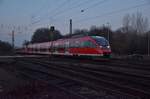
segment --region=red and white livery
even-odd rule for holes
[[[111,53],[111,49],[109,43],[104,37],[98,36],[86,36],[84,37],[74,38],[64,39],[60,39],[55,41],[40,43],[30,44],[26,46],[25,45],[21,51],[21,52],[25,53],[36,54],[41,54],[58,55],[66,55],[79,56],[83,56],[106,57],[110,57]]]

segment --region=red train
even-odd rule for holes
[[[104,37],[98,36],[85,36],[83,37],[73,38],[65,39],[61,39],[54,41],[41,43],[31,44],[28,45],[23,47],[24,48],[20,51],[24,53],[35,54],[42,54],[63,55],[78,56],[95,57],[105,57],[109,58],[111,54],[111,49],[109,43]]]

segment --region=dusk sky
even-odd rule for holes
[[[11,36],[10,34],[13,29],[15,32],[15,43],[17,46],[21,46],[24,40],[30,40],[33,33],[37,28],[42,27],[49,27],[53,24],[57,30],[58,29],[62,34],[66,34],[69,33],[69,19],[73,19],[73,30],[78,29],[89,29],[93,25],[98,26],[102,26],[103,24],[107,25],[107,23],[109,23],[112,29],[115,30],[120,27],[122,26],[122,21],[123,17],[127,14],[131,14],[135,13],[140,12],[142,13],[143,17],[147,17],[150,24],[150,0],[0,0],[0,40],[5,41],[11,42]]]

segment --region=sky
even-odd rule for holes
[[[10,42],[11,44],[11,33],[13,29],[15,32],[15,45],[17,46],[21,46],[24,40],[30,40],[33,33],[37,28],[45,27],[48,28],[53,25],[58,30],[64,35],[68,33],[69,33],[69,20],[72,19],[73,21],[73,30],[78,29],[90,29],[90,27],[94,25],[97,26],[108,25],[108,22],[111,27],[111,29],[115,30],[120,27],[122,26],[122,21],[123,17],[127,14],[131,14],[135,13],[140,12],[142,13],[143,17],[147,17],[150,24],[150,15],[149,11],[150,7],[150,0],[0,0],[0,40]]]

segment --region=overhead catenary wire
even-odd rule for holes
[[[66,0],[60,4],[55,8],[50,11],[50,12],[43,16],[47,16],[49,13],[53,13],[53,12],[58,10],[65,6],[67,4],[68,0]],[[31,25],[38,23],[42,20],[42,17],[40,17],[40,19],[30,23],[33,24]]]
[[[45,6],[46,8],[47,2],[46,1],[48,0],[45,0],[43,5],[38,9],[32,13],[31,18],[31,20],[37,17],[37,14],[40,14],[38,13],[42,11]]]
[[[92,5],[89,6],[85,8],[81,9],[81,12],[95,7],[106,2],[107,1],[109,0],[103,0],[98,2],[97,2]]]
[[[139,7],[146,6],[147,4],[147,7],[150,3],[145,3],[141,4],[133,6],[126,8],[121,9],[114,11],[106,13],[96,16],[89,17],[82,19],[73,21],[75,22],[73,23],[78,23],[90,20],[94,20],[101,17],[107,16],[118,13],[132,9],[138,8]]]
[[[81,13],[85,11],[86,10],[91,9],[104,3],[108,1],[109,0],[101,0],[103,1],[99,1],[85,8],[80,10]],[[79,16],[81,14],[77,14],[73,16],[73,18]],[[55,20],[58,19],[57,17]]]
[[[132,9],[136,8],[150,4],[150,1],[149,3],[145,3],[133,6],[126,8],[121,9],[114,11],[102,14],[102,15],[95,16],[82,19],[78,20],[75,20],[75,17],[74,19],[74,23],[78,23],[83,22],[88,20],[92,20],[97,19],[97,18],[106,16],[117,13],[121,12]],[[95,7],[94,4],[89,7],[86,8],[88,9],[93,6],[94,7]],[[105,3],[103,2],[107,0],[105,0],[104,0],[100,2]],[[96,4],[96,3],[95,2],[95,4]],[[77,16],[78,16],[78,15],[77,14]],[[56,20],[56,19],[55,18],[55,20]]]
[[[89,17],[81,19],[78,20],[74,19],[74,23],[78,23],[86,21],[93,20],[98,18],[107,16],[118,13],[132,9],[136,8],[150,4],[146,2],[146,3],[133,6],[126,8],[121,9],[110,12],[105,13],[101,15]],[[35,22],[35,24],[40,22],[40,20],[39,20]],[[91,1],[87,0],[86,2],[90,2]],[[77,5],[72,8],[72,9],[76,7],[77,7]],[[80,4],[83,3],[82,1]],[[87,8],[89,9],[88,6]],[[70,8],[69,10],[71,10]],[[79,7],[79,4],[78,5]],[[58,20],[57,19],[57,21],[58,21]]]
[[[85,1],[80,3],[72,7],[71,7],[64,9],[61,10],[55,13],[54,13],[50,16],[48,17],[50,18],[55,17],[59,15],[67,12],[72,10],[73,9],[77,8],[81,6],[89,3],[90,1],[91,3],[91,0],[87,0]],[[32,23],[33,24],[35,24],[41,22],[41,19],[43,22],[44,18],[43,21],[41,17],[40,19]],[[61,8],[61,7],[60,6],[60,8]]]
[[[54,15],[55,17],[62,14],[72,10],[73,9],[74,9],[87,4],[90,2],[91,2],[91,0],[87,0],[84,2],[82,2],[75,6],[65,9],[60,12],[55,13]]]
[[[68,0],[66,0],[59,5],[58,6],[58,7],[52,10],[51,13],[58,10],[63,8],[67,3],[68,2],[70,1]]]

